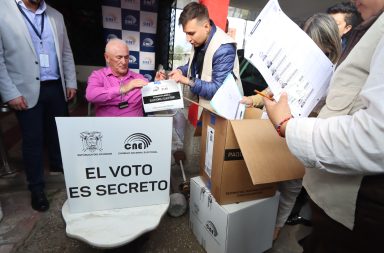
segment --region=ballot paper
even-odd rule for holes
[[[281,9],[277,0],[270,0],[255,20],[255,24],[246,38],[245,54],[245,58],[258,69],[263,76],[274,95],[274,99],[278,101],[282,92],[287,92],[292,115],[296,117],[307,117],[316,105],[326,94],[330,79],[333,73],[334,67],[332,63],[321,50],[302,29],[293,22]]]
[[[245,106],[244,104],[240,103],[242,96],[240,92],[236,82],[231,72],[224,81],[221,87],[217,91],[214,96],[211,100],[210,103],[213,108],[218,114],[227,119],[232,120],[239,119],[243,119],[244,116]]]
[[[173,80],[163,80],[159,81],[151,82],[142,88],[142,98],[143,106],[146,113],[150,112],[161,111],[165,110],[183,108],[184,106],[181,85],[177,83]]]

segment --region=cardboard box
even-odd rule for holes
[[[191,178],[190,213],[190,226],[198,241],[208,253],[224,253],[229,252],[254,253],[263,252],[272,247],[273,236],[273,232],[275,225],[279,196],[278,194],[272,197],[258,200],[226,205],[220,205],[216,202],[200,177]]]
[[[269,120],[260,119],[262,111],[255,108],[246,109],[243,120],[228,120],[205,108],[202,115],[203,123],[202,132],[200,168],[200,175],[219,204],[227,204],[244,201],[273,196],[276,190],[276,182],[300,178],[302,178],[304,172],[304,168],[300,161],[295,158],[290,152],[284,139],[279,136]]]

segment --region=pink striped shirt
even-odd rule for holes
[[[142,98],[141,89],[134,89],[122,96],[120,94],[120,83],[125,84],[134,79],[142,79],[148,81],[141,75],[129,70],[126,75],[121,78],[116,77],[111,71],[110,66],[99,70],[93,71],[88,80],[88,84],[86,90],[86,99],[95,106],[95,112],[96,116],[111,116],[138,117],[143,116]],[[119,110],[119,103],[123,102],[128,101],[128,107]]]

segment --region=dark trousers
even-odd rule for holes
[[[17,111],[16,114],[21,128],[22,138],[22,150],[24,167],[28,183],[28,187],[31,192],[42,191],[45,185],[44,182],[43,152],[44,142],[47,144],[50,166],[54,168],[62,168],[62,162],[56,125],[55,118],[57,116],[68,116],[68,109],[60,79],[54,81],[42,82],[40,90],[40,95],[37,103],[34,107],[24,111]]]
[[[352,231],[327,216],[323,210],[311,201],[313,232],[304,240],[303,244],[305,253],[369,253],[383,252],[384,207],[384,174],[377,176],[364,176],[358,195],[355,214],[355,225]]]

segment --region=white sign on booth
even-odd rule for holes
[[[169,191],[171,156],[172,126],[172,118],[168,117],[149,118],[109,117],[58,117],[56,120],[60,142],[68,199],[69,208],[72,213],[151,205],[169,203]]]

